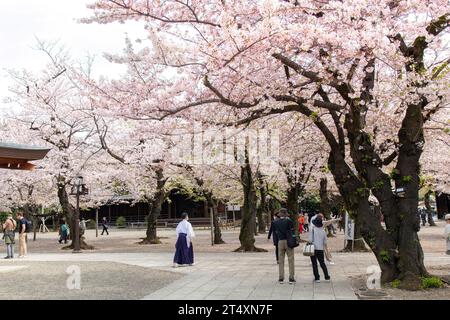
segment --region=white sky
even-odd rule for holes
[[[77,19],[90,16],[91,12],[86,8],[86,4],[94,1],[91,0],[11,0],[2,2],[0,13],[0,112],[9,106],[3,103],[4,97],[8,95],[9,80],[6,75],[5,69],[25,69],[35,71],[42,69],[46,61],[44,56],[33,48],[36,44],[36,38],[47,41],[58,41],[68,49],[72,57],[83,57],[88,53],[96,55],[94,70],[98,74],[114,75],[121,71],[120,67],[109,63],[102,57],[102,53],[120,53],[124,45],[125,34],[128,33],[132,39],[145,36],[142,26],[136,23],[101,25],[97,24],[81,24],[76,21]]]

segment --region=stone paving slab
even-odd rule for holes
[[[225,300],[229,299],[248,300],[246,299],[265,300],[271,299],[280,300],[292,299],[297,300],[312,299],[316,300],[357,299],[350,282],[349,276],[365,274],[368,266],[376,263],[374,256],[366,253],[333,253],[335,264],[327,266],[332,278],[330,282],[314,283],[311,264],[309,259],[296,253],[296,267],[295,271],[297,283],[293,285],[286,283],[278,285],[278,265],[273,262],[273,252],[265,253],[201,253],[196,256],[196,264],[191,267],[185,267],[173,268],[171,263],[173,254],[169,253],[103,253],[95,252],[91,253],[73,254],[69,252],[61,254],[30,254],[23,261],[100,261],[115,262],[173,272],[183,274],[183,277],[144,297],[143,299],[185,300],[190,299]],[[442,259],[447,258],[439,255],[426,255],[424,259],[438,263],[442,263]]]

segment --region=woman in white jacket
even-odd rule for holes
[[[314,255],[310,257],[311,259],[313,269],[314,279],[315,282],[320,282],[320,275],[318,269],[318,261],[324,274],[325,280],[328,281],[330,280],[330,276],[324,260],[324,249],[326,248],[327,240],[327,235],[323,227],[322,218],[319,216],[312,220],[313,227],[309,235],[309,242],[314,245]]]

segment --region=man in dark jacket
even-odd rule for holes
[[[268,238],[269,240],[272,236],[273,243],[275,247],[275,254],[277,263],[279,264],[279,256],[278,243],[278,239],[277,235],[274,231],[274,222],[278,220],[279,219],[278,214],[277,212],[274,216],[274,220],[272,222],[269,231]]]
[[[288,257],[289,273],[289,283],[293,284],[296,282],[294,277],[295,275],[294,252],[294,248],[289,248],[287,240],[287,237],[292,236],[294,232],[294,223],[289,217],[288,210],[282,207],[279,211],[279,219],[273,222],[273,232],[277,235],[278,239],[279,261],[279,282],[282,283],[284,282],[284,267],[285,255],[289,256]]]

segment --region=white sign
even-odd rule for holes
[[[228,211],[240,211],[240,206],[238,205],[228,205],[227,208]]]
[[[348,213],[349,212],[346,212],[345,219],[345,240],[354,240],[354,233],[355,227],[354,222],[350,217]]]

